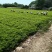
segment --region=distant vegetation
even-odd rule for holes
[[[50,7],[52,7],[52,0],[34,0],[36,1],[32,1],[29,5],[33,10],[33,8],[39,10],[46,9]]]
[[[0,4],[0,7],[4,7],[5,8],[10,7],[14,7],[24,9],[28,9],[30,7],[27,5],[19,4],[16,2],[15,2],[11,4],[10,3]]]
[[[34,0],[36,1],[32,1],[29,5],[17,4],[19,3],[15,2],[11,4],[10,3],[0,4],[0,7],[5,7],[3,8],[11,7],[15,7],[25,9],[35,9],[40,10],[45,9],[43,10],[47,9],[46,10],[51,7],[52,7],[52,0]]]

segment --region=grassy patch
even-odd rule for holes
[[[50,25],[50,23],[49,23],[52,19],[52,11],[49,11],[48,15],[47,16],[41,15],[33,15],[37,13],[37,11],[36,10],[32,10],[18,9],[12,9],[16,11],[14,12],[12,12],[10,7],[9,9],[7,8],[0,8],[0,52],[8,52],[8,50],[12,49],[17,45],[23,40],[27,38],[28,36],[34,34],[32,33],[36,33],[39,29],[40,31],[40,29],[45,31],[46,30],[47,30]],[[30,14],[31,10],[33,13],[34,14]],[[21,13],[22,11],[23,13]],[[26,12],[24,12],[24,11],[25,11]],[[40,12],[41,12],[41,11],[40,10]],[[28,13],[27,14],[27,12],[28,12]]]

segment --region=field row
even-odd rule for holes
[[[27,10],[23,9],[25,10],[21,9],[13,9],[17,12],[11,12],[11,9],[0,8],[0,52],[5,52],[3,51],[7,52],[9,52],[7,51],[12,49],[17,45],[23,40],[25,39],[30,35],[32,35],[39,30],[47,30],[50,25],[50,24],[52,20],[52,13],[51,15],[52,11],[47,11],[49,12],[48,15],[44,16],[45,15],[35,15],[31,14],[27,13],[29,14],[25,13],[26,14],[22,13],[18,13],[17,11],[21,11],[19,12],[24,11],[32,12],[31,11],[34,13],[37,13],[37,11],[33,10]],[[40,10],[40,12],[41,12],[41,11]]]

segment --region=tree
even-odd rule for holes
[[[44,6],[45,0],[36,0],[36,9],[42,9]]]
[[[0,7],[2,7],[2,4],[0,4]]]
[[[15,1],[14,4],[17,8],[18,4],[17,1],[16,3]]]
[[[32,1],[29,5],[30,10],[31,9],[35,9],[36,3],[36,1]]]
[[[8,4],[3,4],[3,7],[7,8],[8,7],[17,7],[13,4],[10,4],[6,3]]]
[[[34,3],[35,5],[36,1],[32,1],[29,5],[30,8]]]
[[[30,8],[28,7],[30,6],[25,5],[21,8],[26,9]]]
[[[44,6],[48,8],[51,7],[52,7],[52,0],[45,0],[45,2]]]
[[[18,4],[17,8],[18,7],[19,8],[23,8],[24,5],[22,4]]]

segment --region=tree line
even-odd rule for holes
[[[11,4],[10,3],[0,4],[0,7],[4,7],[5,8],[10,7],[14,7],[21,8],[28,9],[29,6],[27,5],[19,4],[16,2],[15,2]]]
[[[10,3],[0,4],[0,7],[6,7],[4,8],[11,7],[16,7],[24,9],[32,8],[36,9],[40,9],[52,7],[52,0],[34,0],[36,1],[32,1],[29,5],[17,4],[19,3],[15,2],[11,4]]]
[[[37,0],[33,1],[28,5],[31,6],[34,4],[36,5],[34,5],[35,9],[40,9],[52,7],[52,0]]]

